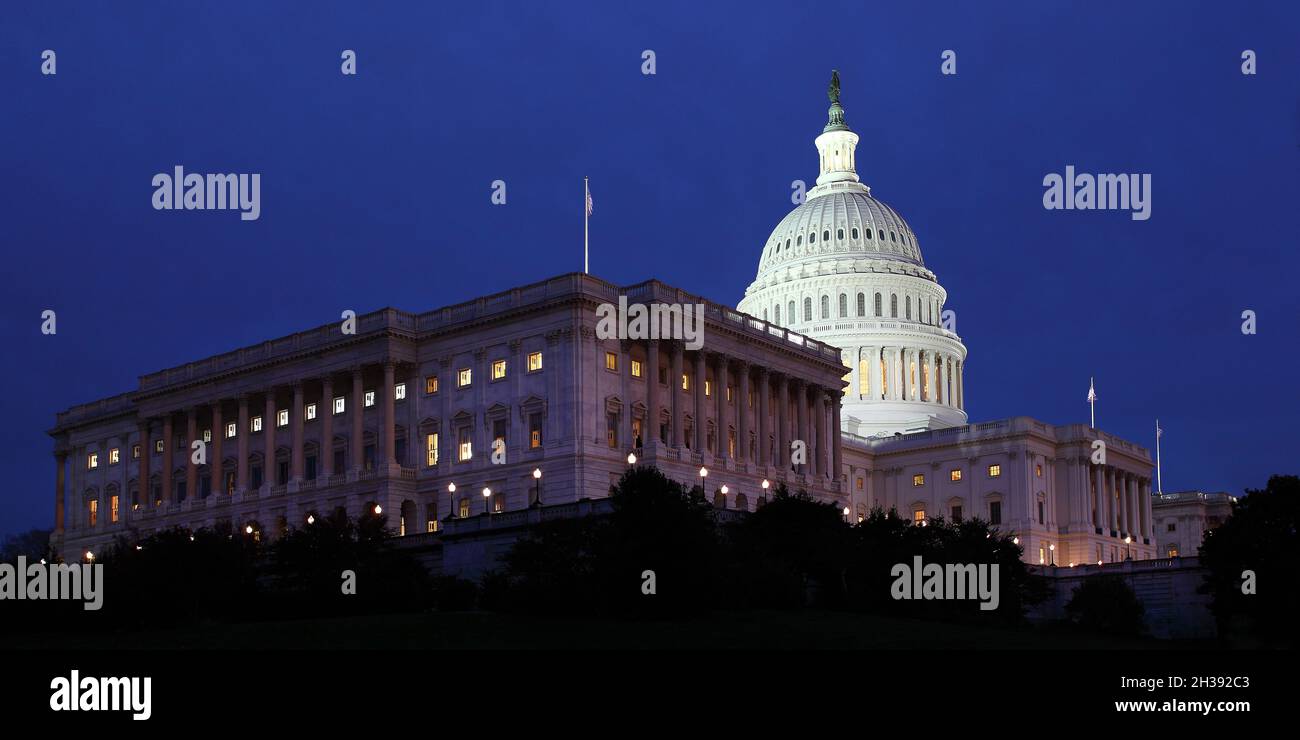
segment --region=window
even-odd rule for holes
[[[237,423],[233,422],[225,425],[225,435],[226,439],[233,438],[237,435]]]
[[[1175,532],[1176,530],[1176,523],[1172,522],[1170,522],[1167,526],[1167,531],[1170,532]]]
[[[543,356],[541,352],[531,352],[527,358],[527,371],[530,372],[540,371],[543,366]]]
[[[115,447],[110,449],[109,454],[109,464],[112,465],[118,464],[120,461],[120,448]]]
[[[823,241],[829,241],[830,239],[830,232],[828,229],[823,231],[822,237]]]
[[[1037,506],[1038,520],[1040,525],[1045,523],[1045,503],[1041,500],[1037,502]]]
[[[882,295],[876,292],[874,300],[874,314],[877,318],[882,316]]]
[[[790,322],[794,322],[796,319],[796,306],[795,301],[790,300],[787,305],[788,310],[787,313],[787,320]]]
[[[778,303],[774,308],[773,323],[780,325],[781,323],[781,308]]]
[[[499,380],[506,377],[506,360],[502,359],[493,361],[491,369],[492,373],[492,380]]]
[[[632,377],[638,378],[642,377],[642,363],[637,360],[631,360],[631,373]]]
[[[505,450],[507,442],[507,419],[498,419],[493,421],[493,450]]]
[[[618,371],[618,355],[612,352],[605,352],[605,369],[611,371]]]
[[[618,448],[618,413],[607,413],[607,427],[606,432],[607,442],[607,446],[612,449]]]
[[[642,419],[633,419],[632,424],[632,433],[633,437],[632,444],[634,448],[642,448]]]
[[[913,522],[918,524],[923,523],[926,519],[926,513],[924,508],[919,508],[913,511]]]
[[[712,381],[708,379],[705,380],[704,392],[706,397],[710,397],[712,394]]]
[[[317,419],[316,418],[317,407],[315,403],[311,403],[305,405],[305,419],[309,421]]]
[[[925,476],[922,474],[914,474],[912,481],[913,486],[916,487],[923,486],[925,483]]]
[[[258,432],[262,431],[263,425],[263,416],[254,416],[250,422],[250,432]],[[161,445],[161,440],[158,444]]]
[[[841,293],[839,297],[838,306],[838,318],[846,318],[848,315],[848,300],[846,294]]]
[[[205,443],[210,443],[212,440],[212,429],[205,429],[202,433],[202,438]]]
[[[154,447],[156,453],[162,453],[164,450],[164,440],[160,439],[155,440]]]
[[[681,385],[683,391],[689,391],[691,383],[690,384],[690,379],[689,374],[683,373],[682,378]],[[708,391],[708,384],[706,380],[706,396]]]
[[[140,459],[142,452],[141,445],[137,444],[132,446],[132,459]]]
[[[856,303],[856,317],[865,317],[866,313],[865,293],[858,293]]]
[[[472,381],[472,373],[470,368],[461,368],[457,374],[457,380],[458,388],[464,388],[470,386]]]
[[[988,466],[988,477],[993,478],[1000,477],[1001,471],[1000,464],[994,464]]]
[[[434,432],[426,435],[426,464],[429,468],[438,465],[438,433]]]
[[[363,407],[374,407],[376,400],[374,390],[364,391],[363,398]]]
[[[110,497],[110,523],[116,523],[119,521],[120,501],[119,495],[115,494]]]
[[[857,240],[859,237],[859,230],[857,227],[853,227],[851,231],[851,235],[852,239]]]
[[[340,396],[332,399],[333,407],[333,414],[337,415],[345,413],[346,409],[346,400],[344,396]]]
[[[810,321],[813,319],[812,310],[812,301],[811,297],[804,297],[804,321]]]
[[[1043,469],[1041,464],[1036,464],[1035,467],[1036,476],[1041,478],[1043,474]]]
[[[98,453],[90,453],[87,458],[87,469],[94,469],[98,468],[99,461],[98,460]]]
[[[890,318],[898,318],[898,303],[896,294],[891,294],[890,311]]]
[[[911,302],[910,296],[905,296],[905,318],[910,321],[912,317]]]
[[[277,427],[284,427],[288,425],[289,421],[289,415],[288,410],[281,410],[277,412]]]
[[[98,501],[92,498],[88,503],[88,524],[91,528],[97,526],[98,506]]]
[[[842,228],[838,228],[836,234],[836,240],[844,240],[844,231]]]
[[[427,376],[425,379],[425,393],[429,395],[436,394],[438,391],[438,378],[435,374],[434,376]]]
[[[994,525],[1001,524],[1001,501],[991,501],[989,504],[989,524]]]
[[[541,448],[543,443],[542,430],[542,415],[538,413],[529,414],[529,444],[531,449],[536,449]]]
[[[822,295],[820,301],[820,314],[822,319],[830,319],[830,305],[829,296]]]
[[[461,427],[458,431],[458,461],[469,461],[472,457],[472,444],[471,435],[472,431],[470,427]]]
[[[1179,551],[1177,545],[1168,545],[1166,549],[1166,553],[1167,557],[1172,558],[1179,557]]]
[[[459,507],[458,516],[462,518],[466,518],[470,516],[470,503],[468,497],[462,497],[459,501]]]
[[[394,386],[394,400],[405,400],[406,396],[406,383],[399,383]]]
[[[950,472],[950,480],[953,482],[958,482],[962,480],[962,469],[951,469]]]

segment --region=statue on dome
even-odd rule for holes
[[[833,70],[830,84],[828,90],[828,98],[833,103],[838,103],[840,96],[840,82],[837,70]]]

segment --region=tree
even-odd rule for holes
[[[1074,591],[1071,599],[1065,608],[1068,615],[1082,627],[1089,630],[1117,636],[1139,636],[1145,631],[1144,616],[1144,606],[1130,586],[1121,578],[1113,576],[1097,575],[1086,578]]]
[[[49,553],[49,544],[50,530],[33,529],[23,533],[6,536],[0,546],[0,562],[16,563],[19,556],[24,556],[29,563],[38,562],[42,559],[52,560]]]
[[[1234,504],[1232,516],[1222,525],[1207,533],[1200,549],[1201,563],[1209,570],[1204,588],[1212,597],[1211,608],[1219,624],[1221,634],[1247,635],[1268,642],[1295,643],[1295,626],[1300,619],[1300,536],[1296,533],[1300,522],[1300,477],[1274,475],[1263,490],[1249,490]],[[1247,571],[1253,572],[1253,588],[1247,588]]]

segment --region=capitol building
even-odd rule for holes
[[[524,516],[603,498],[629,464],[649,464],[690,485],[702,484],[716,507],[752,512],[780,482],[834,504],[854,519],[880,506],[917,521],[979,517],[1017,535],[1029,563],[1065,566],[1154,558],[1150,454],[1142,447],[1085,424],[1051,425],[1026,415],[970,423],[963,374],[968,350],[945,317],[949,296],[922,258],[918,236],[896,210],[875,197],[856,172],[857,135],[851,130],[834,84],[828,122],[816,140],[818,183],[757,248],[758,273],[735,308],[651,279],[623,287],[586,274],[561,275],[461,303],[416,313],[387,308],[357,317],[354,333],[332,323],[144,375],[134,390],[60,411],[49,433],[54,442],[53,544],[67,561],[81,559],[119,538],[140,538],[164,528],[228,525],[250,536],[271,538],[326,512],[379,512],[400,536],[438,539],[457,521],[524,521]],[[679,338],[607,338],[597,331],[597,309],[620,301],[703,307],[703,345],[693,348]],[[1092,462],[1096,440],[1104,442],[1105,462]]]

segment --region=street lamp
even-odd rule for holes
[[[448,489],[450,496],[449,519],[455,518],[456,514],[455,505],[455,496],[456,486],[454,482],[450,482],[448,485]]]
[[[707,468],[702,466],[699,471],[700,481],[701,495],[704,496],[706,495],[705,486],[705,479],[708,474]]]
[[[634,452],[630,452],[627,457],[627,461],[628,465],[635,465],[637,461],[637,458]]]
[[[484,487],[482,493],[484,497],[485,505],[485,514],[489,514],[489,502],[491,498],[492,494],[490,487]]]
[[[307,517],[306,522],[309,526],[315,523],[315,519],[314,514],[310,514]]]
[[[381,515],[383,510],[381,505],[376,504],[373,508],[373,513],[376,515]]]
[[[539,468],[535,468],[532,474],[535,481],[535,505],[540,506],[542,503],[540,497],[540,480],[542,476],[542,472]]]
[[[763,492],[762,497],[763,502],[766,503],[767,499],[767,492],[770,486],[770,482],[768,479],[764,479],[761,483],[761,487]]]
[[[725,509],[727,508],[726,497],[729,491],[728,485],[722,485],[720,490],[722,497],[722,508]]]
[[[87,561],[93,562],[95,558],[94,552],[87,550],[85,554],[85,557]]]
[[[254,532],[253,526],[250,524],[245,526],[245,533],[249,535],[250,535]]]
[[[850,506],[843,506],[842,513],[844,517],[846,522],[847,522],[851,512]]]

